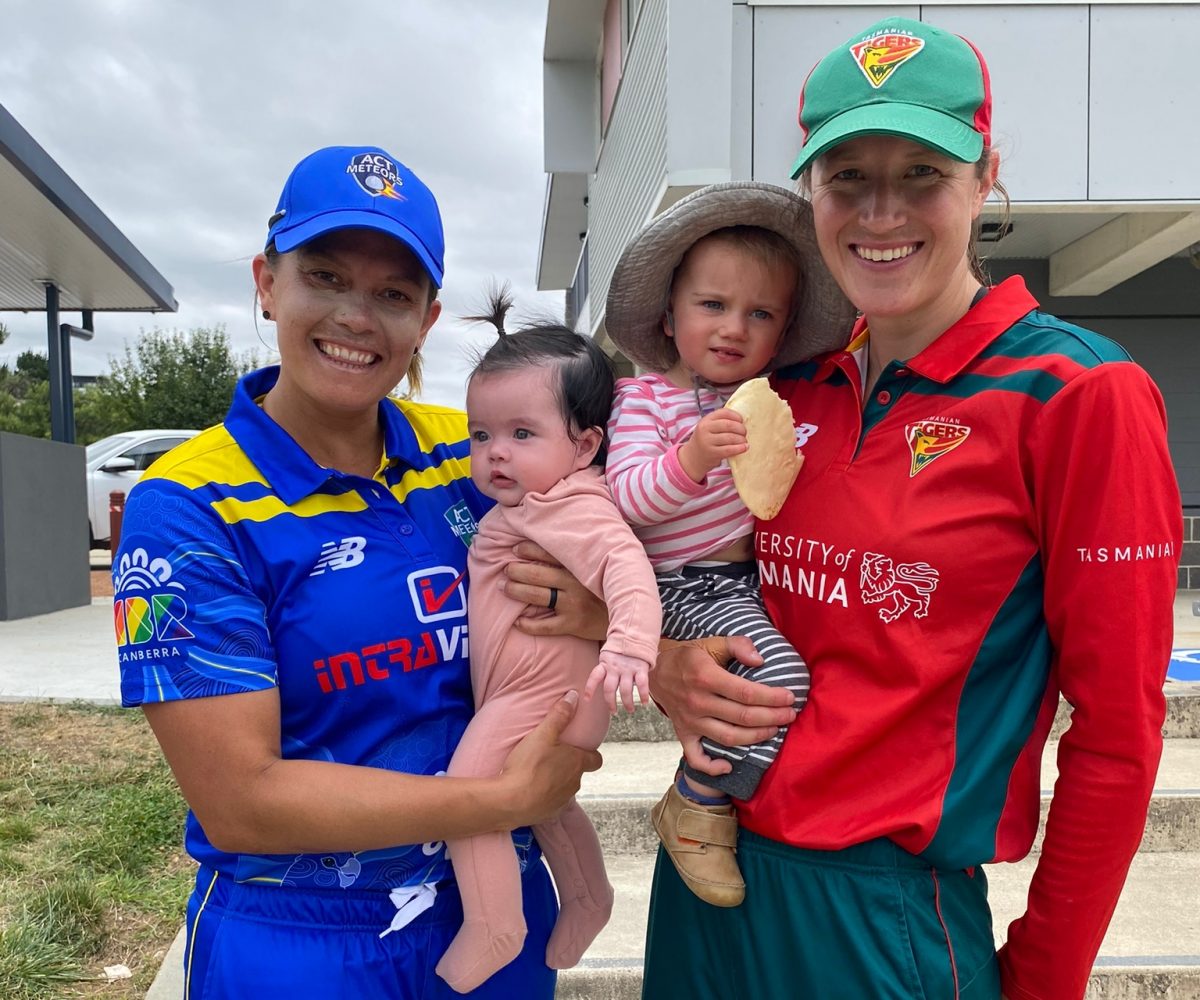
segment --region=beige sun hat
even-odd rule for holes
[[[795,318],[786,331],[780,349],[765,370],[772,371],[845,346],[856,314],[827,269],[817,246],[810,203],[783,187],[759,182],[744,181],[709,185],[686,196],[646,225],[628,244],[619,259],[609,285],[605,321],[606,332],[623,353],[643,369],[660,372],[669,369],[676,359],[675,347],[662,331],[661,320],[666,310],[672,278],[685,253],[701,238],[723,228],[743,225],[760,227],[777,233],[794,247],[801,270],[801,294]]]

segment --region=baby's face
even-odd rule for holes
[[[680,360],[666,373],[666,378],[678,387],[691,387],[694,374],[715,385],[737,384],[760,374],[777,352],[791,309],[791,300],[797,284],[793,267],[772,267],[745,249],[712,238],[698,241],[685,256],[674,281],[670,297],[672,322],[664,324],[664,333],[674,338]]]
[[[515,506],[521,503],[527,493],[543,493],[571,473],[587,465],[592,455],[582,457],[579,444],[570,440],[559,403],[552,386],[560,374],[552,369],[533,368],[523,371],[499,372],[473,376],[468,386],[467,403],[472,480],[480,491],[505,506]]]

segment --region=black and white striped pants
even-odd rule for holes
[[[657,579],[663,614],[663,634],[670,639],[687,640],[713,636],[743,635],[750,638],[765,663],[753,668],[732,660],[728,669],[757,682],[788,688],[795,695],[795,708],[801,709],[809,697],[810,675],[802,657],[772,624],[763,604],[756,565],[751,561],[710,567],[690,566],[657,575]],[[727,747],[703,738],[702,747],[711,757],[728,759],[734,767],[729,774],[714,776],[704,774],[684,765],[685,773],[698,782],[719,789],[736,798],[750,799],[766,768],[775,760],[786,731],[785,726],[769,741],[748,746]]]

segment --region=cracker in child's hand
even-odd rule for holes
[[[729,459],[734,484],[741,499],[755,516],[761,519],[772,519],[782,507],[803,462],[803,455],[797,453],[795,431],[790,408],[770,387],[767,377],[760,377],[744,382],[731,396],[725,406],[741,415],[747,431],[747,451]]]

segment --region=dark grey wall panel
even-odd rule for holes
[[[1047,290],[1048,262],[1044,260],[998,261],[988,267],[993,281],[1020,272],[1045,311],[1109,337],[1123,345],[1137,362],[1145,368],[1162,391],[1168,415],[1168,438],[1185,508],[1200,509],[1200,272],[1186,260],[1170,258],[1100,296],[1060,298],[1050,297]]]
[[[1074,320],[1121,343],[1154,380],[1162,392],[1168,415],[1168,438],[1185,506],[1200,508],[1200,349],[1200,319],[1136,318],[1094,318]]]
[[[0,432],[0,620],[12,620],[88,604],[91,600],[88,555],[88,528],[85,482],[85,453],[82,447]]]

